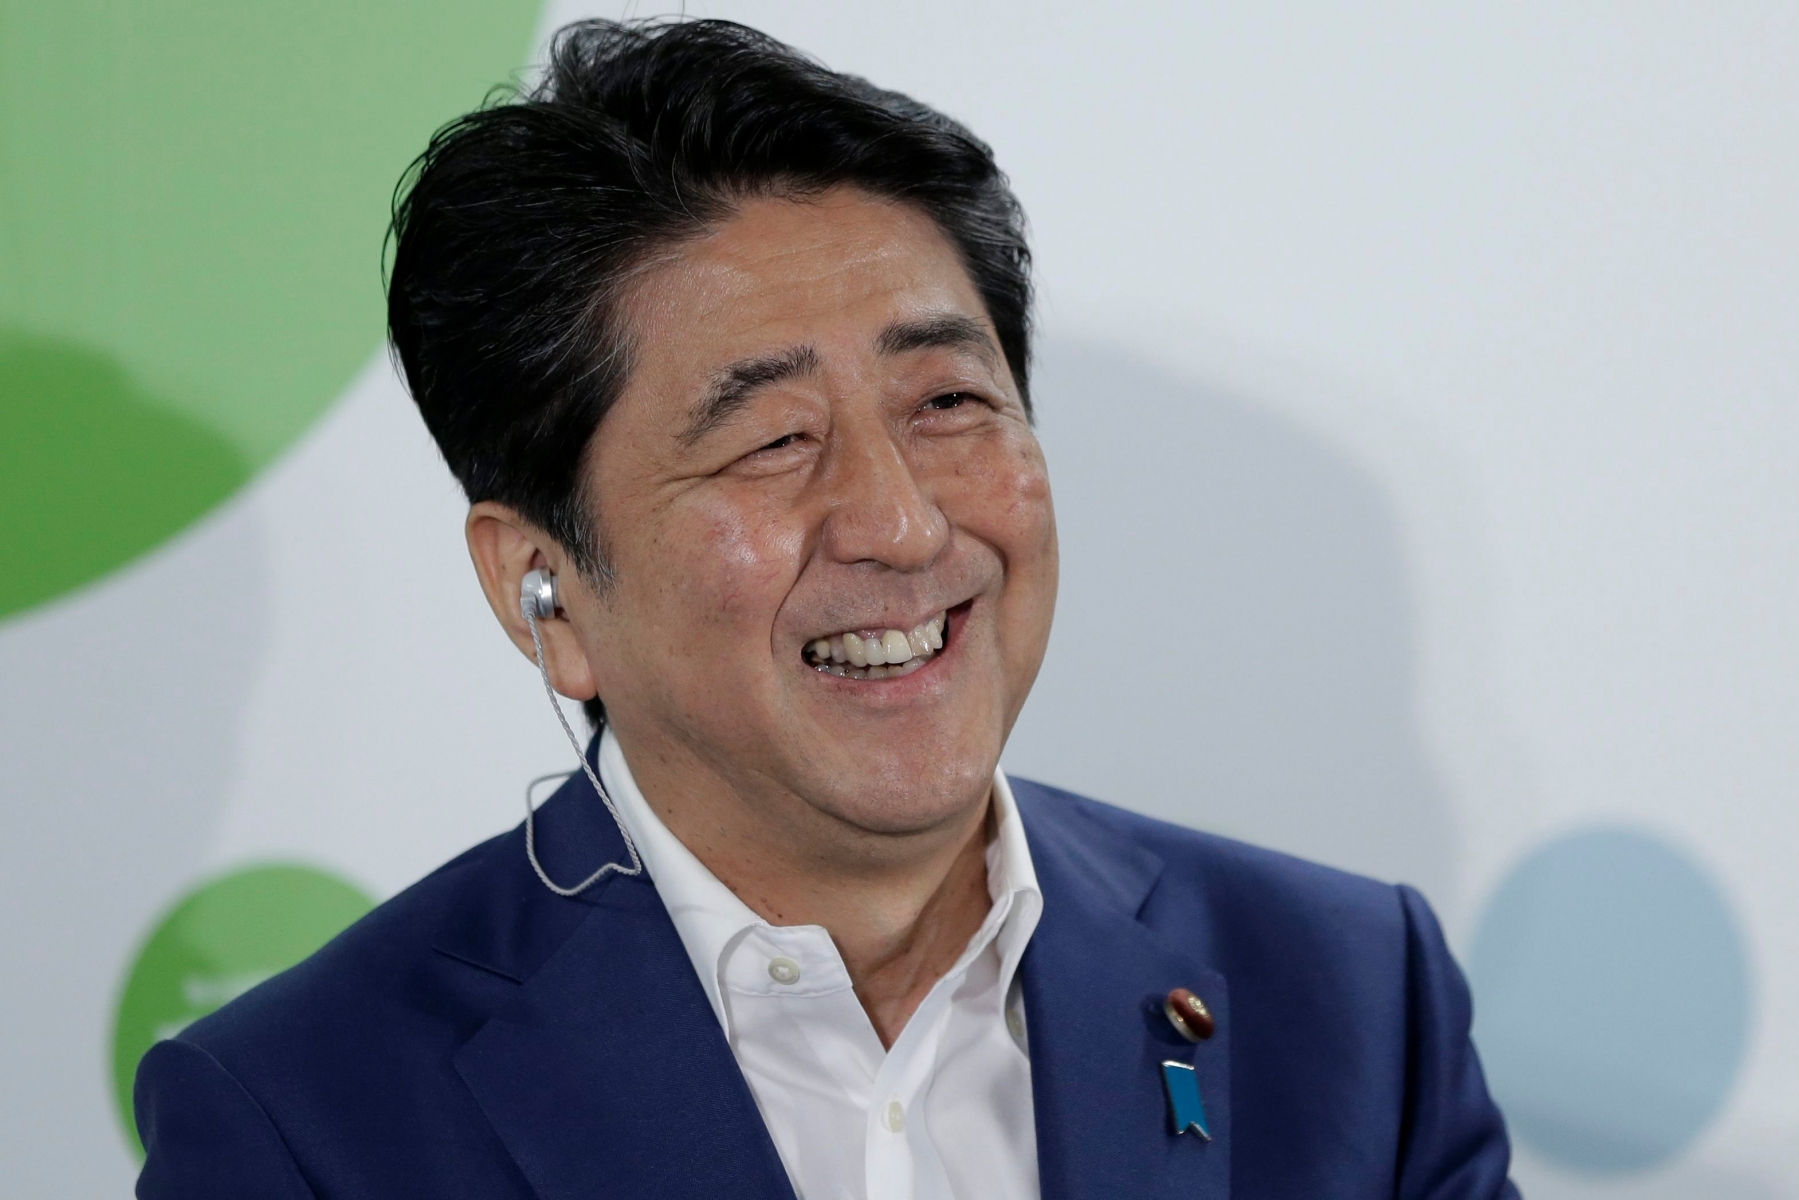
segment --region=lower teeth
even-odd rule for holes
[[[815,670],[841,678],[856,679],[880,679],[906,675],[921,667],[935,657],[934,653],[914,657],[904,664],[889,666],[854,667],[848,664],[839,664],[828,662],[811,662]]]

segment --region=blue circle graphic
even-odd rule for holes
[[[1723,894],[1696,863],[1661,840],[1627,829],[1595,829],[1559,839],[1532,853],[1508,875],[1484,914],[1473,945],[1469,971],[1476,1000],[1475,1035],[1493,1092],[1515,1137],[1555,1163],[1581,1171],[1608,1174],[1640,1170],[1662,1163],[1688,1144],[1720,1110],[1737,1075],[1749,1030],[1749,982],[1745,949]]]

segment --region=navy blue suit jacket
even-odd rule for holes
[[[144,1200],[231,1198],[596,1200],[603,1197],[793,1198],[782,1164],[667,912],[648,879],[612,877],[575,899],[555,897],[531,874],[518,829],[466,853],[372,913],[314,956],[151,1050],[138,1069],[135,1112],[148,1156],[137,1189]],[[1164,1197],[1185,1200],[1487,1200],[1510,1196],[1507,1138],[1469,1041],[1470,997],[1427,905],[1418,894],[1159,822],[1023,780],[1013,783],[1044,898],[1043,916],[1022,963],[1043,1199]],[[538,840],[552,878],[580,878],[623,844],[584,778],[578,774],[542,810]],[[1170,1058],[1194,1065],[1214,1136],[1173,1135],[1159,1065]],[[1174,986],[1197,991],[1217,1018],[1216,1036],[1195,1046],[1177,1038],[1159,1008]]]

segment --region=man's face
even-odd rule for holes
[[[914,209],[841,189],[804,202],[764,198],[639,276],[623,306],[635,352],[626,388],[596,435],[586,481],[617,583],[601,599],[596,620],[576,622],[611,719],[629,753],[680,754],[749,797],[785,793],[861,830],[897,834],[926,830],[984,800],[1000,751],[1038,671],[1049,633],[1057,580],[1057,541],[1045,464],[984,307],[954,249],[929,218]]]

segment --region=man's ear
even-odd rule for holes
[[[520,589],[526,573],[544,567],[556,573],[560,598],[580,604],[588,595],[572,561],[558,542],[514,510],[490,500],[472,505],[465,523],[465,534],[471,558],[489,605],[515,645],[531,662],[537,660],[530,627],[521,610]],[[544,652],[544,664],[555,691],[574,700],[587,700],[598,694],[593,671],[568,619],[560,612],[554,617],[536,621]]]

